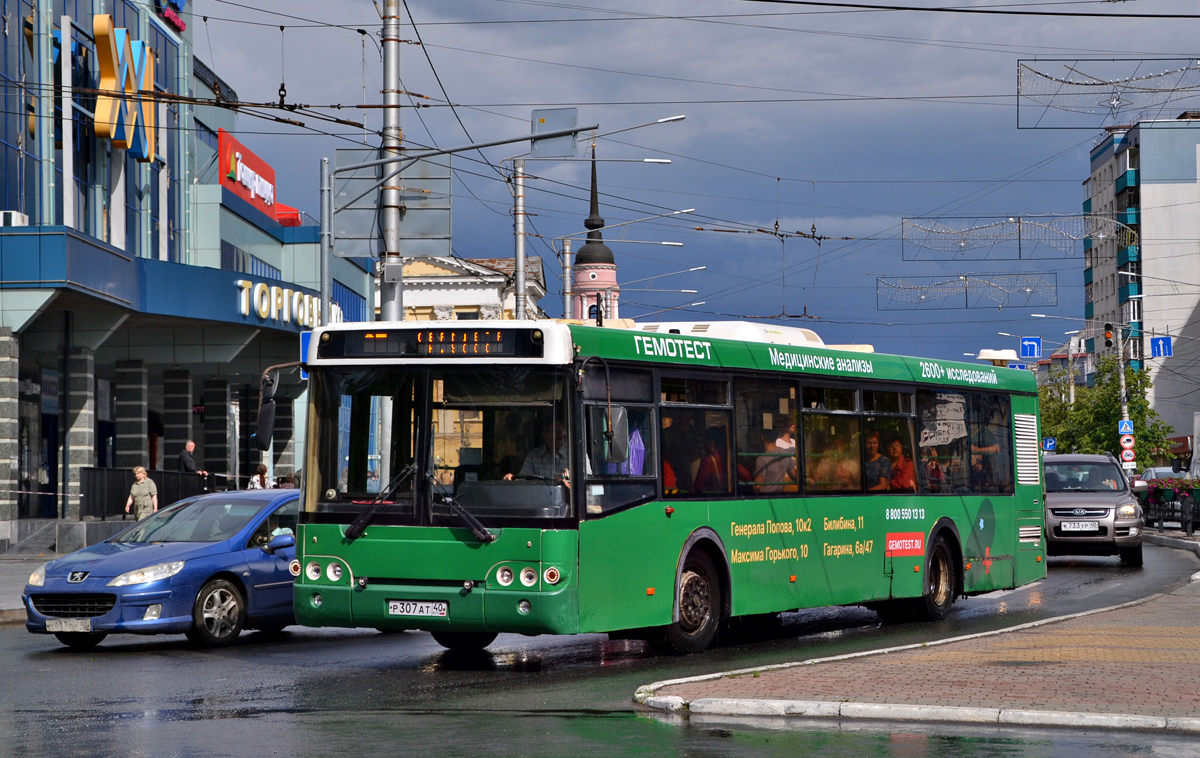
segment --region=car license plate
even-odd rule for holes
[[[91,619],[87,618],[81,619],[48,619],[46,623],[46,629],[50,632],[77,632],[90,633],[92,629]]]
[[[1062,531],[1082,532],[1099,531],[1099,523],[1095,521],[1086,521],[1082,522],[1062,522],[1061,527]]]
[[[388,615],[411,616],[442,617],[448,616],[448,604],[443,601],[422,601],[388,600]]]

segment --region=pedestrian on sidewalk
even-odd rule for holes
[[[267,475],[267,467],[263,464],[259,464],[256,470],[256,474],[252,476],[249,482],[248,489],[269,489],[274,488],[274,484]]]
[[[128,514],[133,506],[136,519],[140,521],[156,512],[158,508],[157,488],[153,480],[148,478],[146,468],[137,465],[133,470],[136,482],[132,485],[124,510]]]

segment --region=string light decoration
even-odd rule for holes
[[[1115,242],[1118,250],[1138,244],[1138,235],[1133,229],[1109,217],[1089,214],[1085,215],[1053,216],[981,217],[951,219],[911,218],[902,220],[903,260],[966,260],[1043,259],[1075,256],[1083,247],[1082,242],[1090,239],[1092,246]]]
[[[877,277],[877,310],[966,309],[1042,306],[1057,306],[1057,274],[1050,272],[1026,274],[983,274],[907,277]]]
[[[1018,128],[1096,128],[1105,124],[1143,120],[1141,116],[1133,119],[1122,117],[1127,113],[1139,113],[1146,118],[1161,118],[1163,110],[1170,105],[1175,109],[1200,108],[1200,60],[1176,59],[1057,59],[1019,60],[1017,66]],[[1170,112],[1165,117],[1174,117],[1178,113]],[[1139,73],[1152,68],[1152,73]],[[1076,116],[1061,116],[1062,112]]]

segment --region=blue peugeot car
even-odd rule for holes
[[[91,649],[111,633],[155,634],[182,633],[200,647],[217,647],[232,644],[245,627],[274,632],[293,623],[292,585],[299,566],[294,564],[299,491],[292,489],[214,493],[186,499],[163,509],[109,539],[42,565],[31,574],[23,595],[29,632],[54,634],[62,644],[79,649]]]

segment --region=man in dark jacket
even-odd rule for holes
[[[185,444],[184,450],[179,455],[178,468],[179,472],[193,473],[203,476],[208,476],[208,471],[198,470],[193,454],[195,447],[195,442],[189,439]]]

